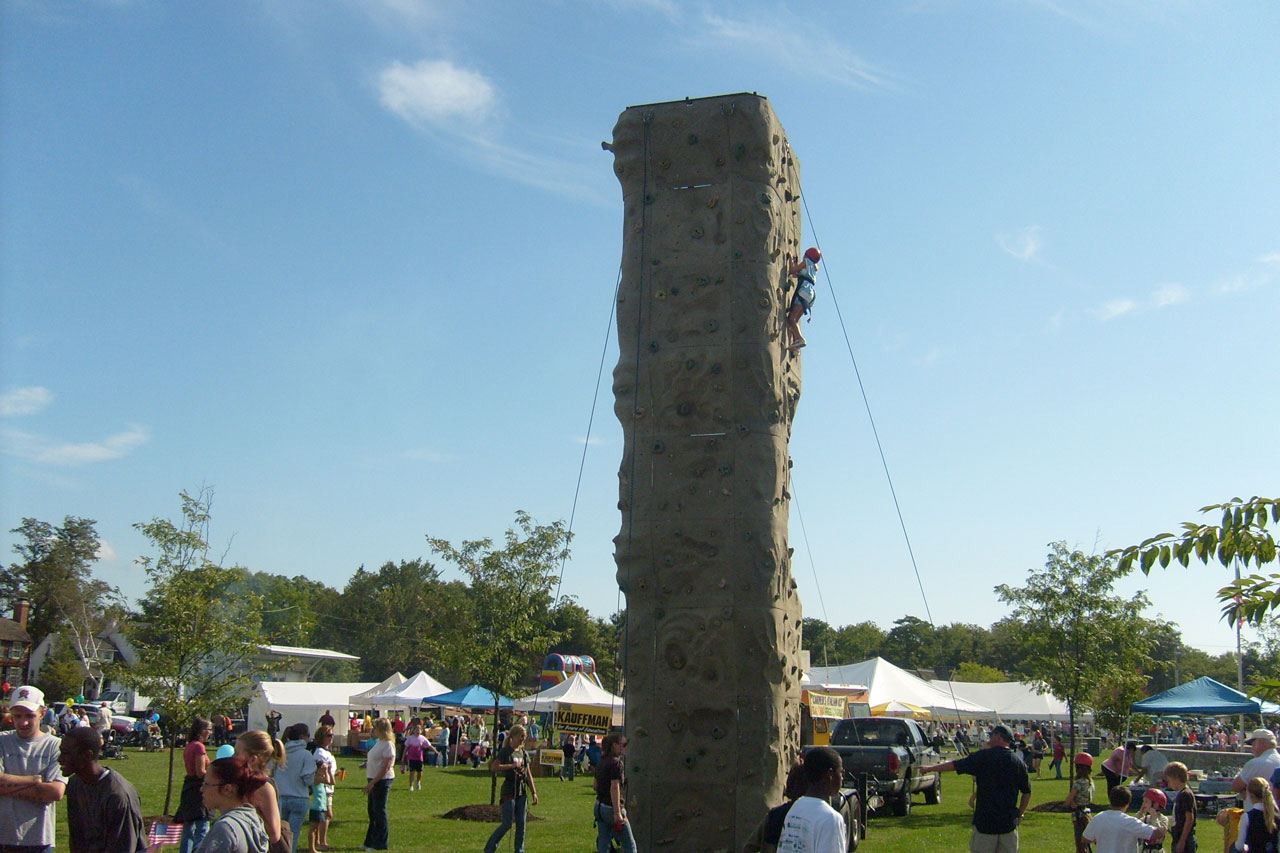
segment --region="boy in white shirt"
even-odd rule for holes
[[[1095,853],[1134,853],[1138,842],[1161,842],[1166,830],[1155,826],[1150,826],[1125,813],[1131,799],[1131,790],[1126,786],[1115,786],[1108,793],[1111,809],[1093,817],[1083,832],[1084,839],[1095,844]]]
[[[842,763],[839,754],[829,747],[811,748],[805,755],[803,763],[806,786],[805,795],[795,801],[788,813],[777,846],[778,853],[846,853],[846,830],[843,818],[830,804],[830,798],[839,792],[843,777]]]

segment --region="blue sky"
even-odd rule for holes
[[[1056,539],[1089,550],[1125,545],[1191,518],[1204,503],[1277,491],[1275,321],[1280,312],[1280,6],[1269,3],[1035,1],[847,3],[374,0],[234,0],[212,3],[10,1],[1,7],[0,96],[0,527],[71,514],[95,518],[106,543],[99,571],[132,595],[143,589],[133,522],[176,514],[180,489],[215,489],[213,542],[243,566],[343,585],[356,567],[426,555],[425,534],[457,540],[500,535],[519,508],[544,521],[569,517],[621,253],[621,195],[601,143],[627,105],[751,90],[769,97],[800,160],[806,202],[827,264],[804,354],[805,386],[792,440],[796,494],[807,537],[792,518],[795,571],[808,614],[839,624],[925,614],[834,307],[838,303],[882,439],[935,621],[991,623],[1005,614],[991,586],[1022,581]],[[619,605],[612,559],[621,440],[608,387],[617,348],[610,334],[563,588],[600,616]],[[1197,567],[1134,580],[1192,644],[1217,654],[1233,644],[1213,596],[1226,573]]]

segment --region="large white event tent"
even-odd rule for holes
[[[931,684],[941,690],[947,690],[949,685],[957,693],[992,707],[996,717],[1007,720],[1025,720],[1066,722],[1070,720],[1067,703],[1048,692],[1038,693],[1037,684],[1017,681],[1011,682],[983,683],[934,680]],[[1077,707],[1076,716],[1077,722],[1093,720],[1092,713]]]
[[[374,683],[330,682],[287,682],[260,682],[256,684],[250,697],[247,725],[249,729],[266,730],[266,712],[273,709],[282,715],[279,723],[280,731],[296,723],[306,723],[313,733],[320,718],[327,710],[335,719],[334,736],[344,735],[349,731],[348,702],[350,696],[374,687]]]
[[[557,704],[570,704],[612,709],[612,726],[623,726],[625,704],[625,700],[609,692],[581,673],[575,673],[567,679],[547,689],[515,701],[514,710],[522,712],[544,713],[554,711]]]
[[[349,706],[354,709],[365,709],[373,707],[371,701],[374,696],[386,693],[405,683],[407,680],[403,674],[397,671],[382,682],[364,691],[350,696],[348,702]]]
[[[449,688],[423,671],[419,671],[415,676],[383,693],[373,695],[368,700],[370,707],[388,707],[418,709],[424,698],[450,692]]]
[[[865,661],[841,666],[811,668],[802,679],[803,687],[812,690],[821,690],[824,685],[864,684],[869,686],[868,702],[872,706],[894,701],[906,703],[927,709],[935,721],[946,722],[994,715],[994,709],[959,692],[937,687],[881,658],[877,657]]]

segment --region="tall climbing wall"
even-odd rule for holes
[[[625,201],[623,259],[617,309],[620,358],[614,373],[615,410],[626,435],[620,478],[621,533],[615,539],[618,582],[628,601],[624,645],[630,818],[641,850],[737,851],[771,805],[779,803],[787,765],[799,746],[800,605],[791,574],[787,539],[790,429],[801,389],[800,352],[787,350],[784,317],[790,296],[787,262],[801,254],[799,167],[767,99],[743,94],[631,107],[619,117],[611,146]]]

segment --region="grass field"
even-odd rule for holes
[[[441,815],[459,806],[489,802],[490,778],[486,770],[426,768],[422,792],[408,792],[404,778],[397,778],[389,798],[391,849],[406,851],[480,851],[495,824],[445,819]],[[940,805],[925,805],[919,795],[908,818],[873,817],[862,849],[878,853],[921,853],[925,851],[967,851],[970,821],[967,801],[972,790],[969,778],[947,773]],[[590,778],[580,776],[573,782],[560,782],[553,776],[536,780],[541,804],[532,808],[526,847],[532,853],[585,852],[593,850],[595,837],[591,816],[593,796]],[[337,784],[335,820],[330,829],[330,844],[338,850],[361,850],[366,825],[363,774],[357,758],[339,758],[339,766],[348,770],[348,779]],[[157,815],[163,810],[168,753],[141,753],[130,750],[128,759],[103,762],[126,777],[139,789],[145,815]],[[1022,851],[1068,851],[1073,849],[1069,815],[1031,812],[1020,831]],[[1032,806],[1066,797],[1067,781],[1033,780]],[[65,804],[58,804],[58,850],[67,850]],[[1201,844],[1218,837],[1212,825],[1201,830]],[[499,850],[513,850],[511,832]],[[176,804],[180,778],[175,783],[173,808]],[[175,767],[181,776],[181,758],[178,754]]]

